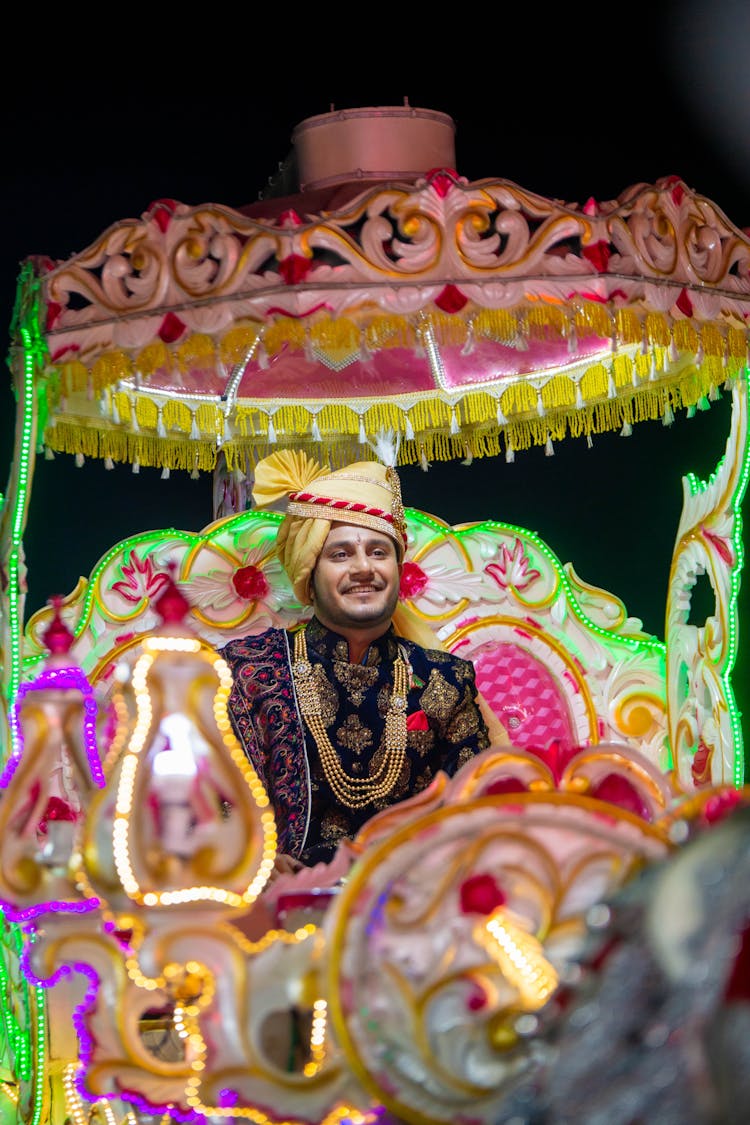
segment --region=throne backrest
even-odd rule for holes
[[[450,526],[426,512],[407,508],[408,543],[400,593],[446,646],[475,663],[479,688],[517,746],[546,749],[552,744],[585,746],[604,741],[629,742],[662,769],[668,770],[664,643],[645,633],[616,596],[580,581],[570,564],[563,565],[541,538],[522,528],[491,521]],[[154,606],[171,570],[191,605],[191,625],[216,648],[237,637],[273,626],[293,627],[311,612],[298,604],[274,550],[280,514],[251,510],[219,520],[199,532],[153,531],[124,540],[110,550],[63,603],[63,616],[76,637],[73,656],[92,681],[105,689],[120,658],[160,621]],[[32,617],[25,631],[25,677],[33,676],[45,651],[42,637],[53,610],[47,606]]]

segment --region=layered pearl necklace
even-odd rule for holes
[[[340,803],[351,809],[358,809],[387,795],[394,787],[404,764],[407,741],[406,711],[409,671],[401,649],[394,665],[392,688],[386,716],[384,737],[385,753],[377,772],[365,778],[351,777],[342,767],[338,756],[331,743],[322,718],[320,698],[307,651],[305,632],[304,627],[295,634],[292,671],[301,711],[317,745],[323,771],[332,791]]]

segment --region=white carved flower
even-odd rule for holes
[[[217,564],[205,573],[191,576],[189,586],[189,595],[192,603],[202,609],[225,613],[241,613],[252,603],[261,603],[273,614],[283,606],[288,609],[292,603],[296,603],[288,579],[278,558],[268,546],[260,545],[243,550],[237,560],[217,556]]]
[[[400,596],[402,600],[414,600],[418,599],[439,607],[449,604],[457,604],[464,599],[474,600],[478,597],[484,582],[484,574],[438,565],[432,567],[407,560],[403,566],[400,587]]]

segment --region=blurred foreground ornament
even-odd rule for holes
[[[113,908],[144,907],[148,917],[165,907],[201,903],[216,918],[247,912],[264,886],[273,864],[276,842],[275,824],[264,787],[233,736],[227,710],[232,675],[223,659],[184,623],[189,606],[171,580],[154,605],[164,624],[142,640],[113,700],[121,722],[120,734],[106,762],[108,787],[92,804],[86,823],[81,874]]]
[[[592,928],[610,921],[609,901],[644,868],[666,861],[698,824],[707,828],[744,797],[727,788],[688,795],[651,760],[625,743],[490,748],[413,798],[376,815],[327,865],[271,881],[277,835],[265,788],[234,738],[227,708],[232,679],[224,659],[189,627],[190,604],[166,573],[152,594],[159,627],[123,645],[109,683],[109,710],[100,709],[83,672],[69,665],[72,638],[57,613],[48,634],[50,654],[44,673],[18,696],[16,751],[5,770],[0,876],[7,912],[28,928],[20,963],[29,983],[50,993],[53,1102],[75,1118],[87,1105],[122,1103],[145,1123],[159,1113],[179,1122],[231,1116],[288,1125],[397,1122],[449,1125],[464,1119],[483,1125],[520,1113],[525,1099],[540,1096],[568,1043],[567,1009],[586,968]],[[45,830],[50,822],[63,829],[50,846]],[[287,928],[273,928],[273,904]]]
[[[70,660],[74,639],[61,617],[61,599],[53,599],[54,617],[44,636],[50,653],[39,676],[20,687],[9,718],[14,748],[0,776],[0,788],[6,791],[0,804],[0,895],[7,917],[13,921],[27,921],[50,912],[96,909],[99,901],[82,893],[71,880],[77,832],[92,794],[106,784],[99,757],[97,730],[103,738],[105,717],[98,707],[92,687],[84,672]]]

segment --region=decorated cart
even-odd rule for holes
[[[254,1122],[493,1122],[550,1098],[576,997],[595,930],[606,930],[607,902],[745,799],[743,736],[732,684],[739,637],[737,599],[743,557],[740,508],[747,480],[747,317],[750,310],[750,240],[713,205],[677,178],[631,187],[614,201],[561,204],[499,178],[468,182],[455,171],[454,122],[443,113],[403,106],[333,112],[301,122],[294,134],[295,189],[240,209],[159,199],[138,219],[124,219],[64,262],[31,256],[21,267],[9,357],[17,400],[16,446],[0,522],[3,733],[0,815],[0,901],[4,907],[2,1109],[9,1121],[245,1119]],[[239,750],[226,715],[231,676],[218,651],[229,639],[306,618],[273,552],[280,512],[254,510],[249,499],[255,462],[276,447],[303,449],[334,465],[370,458],[380,430],[398,435],[401,465],[499,458],[705,408],[722,395],[732,400],[724,455],[707,481],[687,475],[670,573],[664,637],[647,634],[616,595],[583,578],[532,530],[506,523],[491,509],[483,521],[450,525],[433,513],[407,508],[409,540],[400,594],[446,646],[475,661],[478,683],[508,736],[455,775],[371,821],[331,864],[268,884],[277,839],[264,788]],[[37,456],[47,454],[213,477],[214,508],[201,532],[145,527],[92,561],[87,578],[26,619],[24,538]],[[715,602],[704,623],[689,622],[692,588],[706,574]],[[691,1091],[690,1041],[674,1071]],[[715,991],[732,970],[728,948]]]

